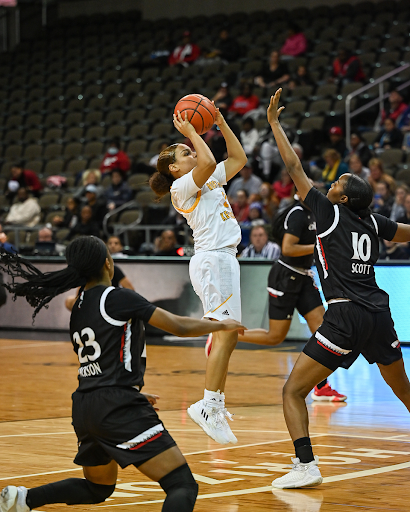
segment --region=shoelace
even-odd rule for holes
[[[230,413],[225,406],[222,410],[223,413],[226,418],[227,416],[230,421],[234,421],[234,417],[233,419],[234,414]]]

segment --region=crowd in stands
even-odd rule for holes
[[[19,80],[13,81],[0,103],[0,114],[4,119],[1,150],[0,244],[34,254],[62,254],[67,243],[78,235],[118,236],[118,243],[128,242],[123,254],[150,254],[162,256],[182,256],[192,241],[184,219],[171,206],[168,198],[156,204],[147,185],[160,151],[174,142],[185,142],[173,128],[171,114],[175,103],[183,93],[200,92],[213,99],[242,143],[249,161],[227,187],[227,195],[243,232],[241,257],[278,258],[279,247],[269,240],[271,223],[276,215],[294,201],[296,191],[284,167],[266,119],[266,105],[271,94],[280,86],[285,107],[281,119],[305,170],[317,188],[325,193],[334,181],[348,171],[368,180],[374,191],[373,211],[398,221],[410,223],[410,90],[401,87],[410,74],[387,83],[389,94],[380,113],[376,107],[356,119],[347,145],[344,128],[345,96],[386,72],[410,61],[410,6],[400,1],[375,11],[364,2],[355,6],[300,8],[290,13],[282,9],[269,13],[236,14],[231,19],[221,14],[212,30],[206,17],[176,22],[171,33],[166,22],[154,24],[151,31],[145,31],[145,42],[132,48],[125,36],[116,41],[97,27],[91,34],[85,20],[48,31],[33,48],[56,47],[56,60],[45,73],[43,86],[30,80],[23,90]],[[219,162],[226,157],[226,144],[216,124],[203,136]],[[11,59],[24,63],[33,55],[24,43],[10,56],[0,56],[0,70],[13,70]],[[410,248],[383,243],[382,259],[409,259]],[[149,242],[137,224],[164,225],[166,229],[151,230]],[[378,94],[374,91],[353,100],[356,107]],[[132,22],[124,22],[124,34],[133,34]],[[95,63],[98,53],[105,54],[104,68]],[[84,40],[90,44],[83,57],[81,51]],[[47,57],[39,51],[39,63]]]

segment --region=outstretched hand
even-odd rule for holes
[[[279,108],[278,107],[279,102],[281,93],[283,88],[279,88],[274,95],[275,96],[271,96],[270,102],[269,106],[267,110],[267,117],[269,124],[271,124],[278,121],[280,113],[284,110],[285,107],[283,106]]]
[[[194,134],[196,133],[195,129],[188,119],[188,114],[189,113],[185,112],[185,117],[183,118],[180,112],[181,111],[177,111],[177,114],[173,114],[173,123],[176,129],[183,135],[188,138],[189,138]]]
[[[247,330],[247,328],[241,324],[241,323],[234,320],[227,319],[220,322],[221,325],[223,325],[223,330],[226,331],[238,331],[238,333],[243,335],[245,330]]]

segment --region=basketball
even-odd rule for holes
[[[198,134],[201,135],[207,132],[215,122],[216,110],[212,102],[206,97],[200,94],[191,94],[185,96],[179,100],[175,107],[174,112],[176,116],[178,109],[183,119],[185,119],[185,112],[188,112],[188,119],[195,129]]]

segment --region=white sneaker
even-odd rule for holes
[[[237,443],[237,439],[233,433],[230,427],[228,422],[226,422],[226,433],[230,443],[235,444]],[[227,417],[230,421],[234,421],[233,418],[233,414],[232,414],[224,407],[223,406],[222,411],[224,415],[226,419]]]
[[[27,488],[23,487],[7,486],[2,491],[0,495],[0,512],[29,512],[30,510],[26,502],[27,492]]]
[[[275,479],[272,483],[273,487],[282,489],[287,488],[295,488],[315,486],[321,484],[323,480],[318,465],[319,459],[316,455],[314,461],[307,463],[301,463],[299,458],[292,458],[292,470],[282,477]]]
[[[203,429],[207,435],[220,444],[228,444],[230,441],[228,437],[228,430],[230,430],[229,426],[227,423],[223,409],[216,404],[211,404],[202,399],[189,407],[187,410],[189,417]]]

